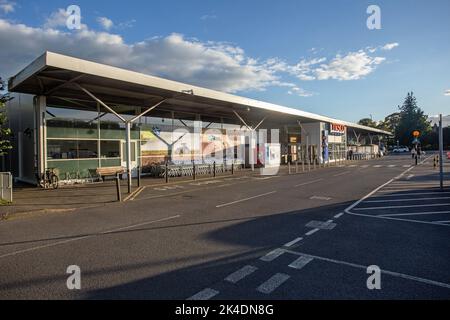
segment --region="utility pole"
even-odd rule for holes
[[[440,114],[439,117],[439,160],[440,180],[440,190],[443,191],[443,135],[442,118],[442,114]]]

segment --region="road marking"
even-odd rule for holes
[[[278,273],[277,273],[262,284],[256,289],[258,291],[265,294],[269,294],[290,278],[290,276],[286,274]]]
[[[353,164],[348,166],[350,168],[357,167],[357,165]]]
[[[443,221],[434,221],[432,222],[439,223],[450,223],[450,220],[447,220]]]
[[[433,225],[450,227],[450,225],[442,224],[433,222],[417,220],[409,219],[398,218],[390,217],[385,217],[378,215],[373,215],[357,213],[347,213],[356,216],[360,216],[364,217],[373,218],[383,219],[390,220],[406,222],[411,222],[416,223]]]
[[[307,236],[309,236],[320,230],[321,229],[316,228],[314,229],[313,229],[306,233]]]
[[[409,180],[413,177],[414,177],[414,174],[411,174],[409,175],[404,179]]]
[[[333,220],[329,220],[325,222],[313,220],[309,222],[304,226],[311,228],[324,229],[329,230],[333,229],[336,225],[336,223],[333,223]]]
[[[229,275],[224,280],[232,283],[236,283],[254,272],[259,268],[250,265],[246,265],[246,266]]]
[[[375,165],[372,167],[376,168],[380,168],[383,166],[381,165]]]
[[[433,212],[427,212],[409,213],[389,214],[378,215],[381,217],[401,216],[405,216],[422,215],[441,214],[446,214],[450,213],[450,211],[437,211]]]
[[[282,255],[285,251],[286,250],[278,248],[274,250],[261,257],[260,260],[267,262],[273,261],[275,259]]]
[[[410,205],[392,206],[374,207],[356,208],[353,210],[359,210],[357,211],[366,210],[377,210],[388,209],[407,208],[425,207],[436,206],[443,206],[450,205],[450,203],[442,203],[440,204],[433,204],[415,205]]]
[[[160,222],[171,220],[180,217],[180,215],[177,215],[173,216],[156,220],[149,221],[141,223],[123,227],[106,231],[100,233],[103,234],[107,234],[129,229],[146,225],[155,223]]]
[[[387,166],[390,168],[396,167],[396,165],[391,165],[393,164]]]
[[[29,248],[8,253],[0,255],[0,259],[15,255],[29,252],[37,250],[51,247],[68,243],[85,239],[91,238],[96,236],[110,233],[131,228],[134,227],[164,221],[176,218],[181,216],[179,215],[174,216],[157,220],[155,220],[139,224],[116,229],[102,232],[100,233],[90,235],[75,237],[74,238],[55,242],[44,245]]]
[[[322,178],[314,180],[307,182],[306,182],[299,184],[293,186],[296,187],[297,187],[306,185],[321,181],[324,179]]]
[[[338,214],[333,217],[336,218],[336,219],[342,217],[340,216],[344,215],[344,212],[342,212]]]
[[[432,280],[418,277],[410,275],[392,271],[382,269],[381,272],[388,275],[396,277],[410,280],[436,286],[445,288],[450,289],[450,284],[445,283]],[[300,252],[288,250],[289,253],[298,255],[308,257],[319,260],[333,263],[343,265],[349,266],[361,269],[367,270],[367,266],[362,265],[334,259],[313,255],[307,254]]]
[[[301,269],[307,264],[313,260],[313,258],[312,257],[304,256],[300,256],[299,258],[294,261],[290,264],[288,266],[295,269]]]
[[[327,201],[332,199],[331,197],[319,196],[312,196],[308,199],[315,200],[323,200]]]
[[[131,198],[128,200],[133,201],[146,187],[147,186],[143,186],[142,188],[141,186],[141,189],[137,191],[137,192],[133,194]]]
[[[218,208],[231,205],[242,202],[250,200],[261,197],[278,192],[276,191],[271,191],[266,193],[254,196],[247,198],[242,199],[227,203],[221,204],[216,206],[216,208]]]
[[[335,177],[347,174],[351,172],[352,171],[347,171],[333,175]]]
[[[394,179],[399,178],[400,178],[407,173],[412,170],[413,167],[410,167],[404,171],[399,175],[395,178],[391,179],[385,183],[376,188],[363,197],[352,204],[343,211],[349,214],[354,214],[350,211],[358,205],[363,201],[379,191],[381,189],[394,181]],[[426,158],[424,161],[427,160]],[[429,159],[431,157],[430,155]]]
[[[435,197],[431,198],[423,198],[405,199],[393,199],[375,200],[366,200],[361,203],[369,203],[388,202],[392,202],[411,201],[416,201],[431,200],[450,199],[450,197]]]
[[[207,288],[199,292],[187,299],[188,300],[208,300],[220,293],[220,292],[210,288]]]
[[[299,237],[283,245],[286,247],[290,247],[292,246],[303,239],[302,237]]]

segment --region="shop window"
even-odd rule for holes
[[[119,158],[120,156],[120,141],[101,141],[100,146],[101,157],[104,158]]]
[[[96,158],[98,157],[97,148],[97,141],[93,140],[61,140],[47,139],[47,159],[75,159]]]

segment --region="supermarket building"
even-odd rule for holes
[[[273,154],[275,163],[284,164],[297,161],[332,162],[347,157],[350,149],[355,153],[377,153],[380,145],[389,132],[282,106],[139,73],[51,52],[46,52],[9,80],[9,90],[14,98],[8,103],[7,112],[13,134],[13,150],[3,161],[3,166],[14,175],[15,179],[30,183],[36,183],[36,174],[42,174],[47,168],[57,168],[60,181],[74,178],[90,180],[97,168],[122,166],[133,175],[139,167],[143,173],[152,173],[154,168],[165,164],[184,166],[208,164],[213,161],[217,163],[233,163],[245,167],[265,164],[260,158]],[[196,132],[200,140],[193,138]]]

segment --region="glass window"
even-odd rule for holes
[[[100,145],[101,155],[102,158],[116,158],[120,157],[120,141],[101,141]]]
[[[98,143],[94,140],[59,140],[47,139],[47,155],[48,159],[73,159],[94,158],[98,157],[97,149]]]

